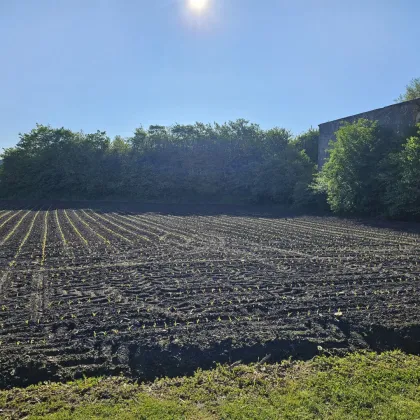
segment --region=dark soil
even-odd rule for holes
[[[420,227],[413,224],[342,220],[330,217],[286,215],[263,208],[225,207],[167,207],[104,203],[78,203],[71,205],[37,203],[31,207],[9,202],[0,213],[0,387],[23,386],[47,380],[66,380],[83,376],[121,374],[143,380],[191,373],[199,367],[210,368],[217,362],[256,361],[268,355],[273,362],[289,357],[307,359],[321,352],[339,354],[358,349],[387,350],[397,348],[420,355]],[[34,209],[17,225],[29,208]]]

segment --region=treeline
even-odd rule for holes
[[[420,219],[420,125],[407,130],[406,135],[397,135],[385,128],[379,126],[377,122],[361,119],[355,123],[343,125],[336,133],[337,141],[331,145],[329,158],[316,178],[313,188],[326,195],[328,203],[334,212],[345,214],[353,213],[361,215],[382,215],[387,217],[416,219]]]
[[[17,146],[4,150],[0,172],[0,195],[9,198],[51,198],[84,199],[124,198],[146,200],[200,200],[254,202],[270,202],[299,207],[311,205],[314,199],[310,186],[316,169],[318,134],[317,130],[310,130],[295,139],[288,130],[280,128],[265,130],[244,120],[220,124],[175,125],[171,127],[150,126],[148,130],[139,127],[131,138],[115,137],[112,141],[103,131],[89,134],[39,125],[29,133],[21,134]]]
[[[281,127],[265,130],[243,119],[223,124],[174,125],[170,127],[150,126],[148,130],[139,127],[129,139],[118,136],[111,140],[104,131],[89,134],[39,125],[29,133],[21,134],[17,146],[4,151],[0,168],[0,196],[4,198],[49,199],[128,199],[162,201],[201,201],[261,203],[274,203],[297,208],[327,208],[327,203],[332,211],[342,214],[377,215],[398,218],[420,218],[420,125],[403,135],[397,135],[372,121],[360,120],[352,124],[344,124],[336,134],[337,141],[330,145],[329,157],[321,171],[316,171],[319,131],[311,129],[297,137]]]

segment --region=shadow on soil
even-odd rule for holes
[[[46,381],[62,382],[85,377],[117,375],[122,375],[140,381],[152,381],[157,378],[191,375],[198,369],[210,369],[215,367],[216,363],[229,364],[258,362],[262,360],[270,362],[279,362],[288,358],[296,360],[308,360],[322,353],[329,355],[344,355],[350,351],[371,350],[379,352],[398,349],[410,354],[420,354],[420,326],[412,326],[399,329],[393,329],[374,325],[362,327],[357,327],[341,319],[336,325],[347,335],[347,341],[325,341],[321,350],[316,342],[308,340],[287,340],[277,339],[264,343],[256,343],[237,347],[229,338],[208,348],[193,345],[182,346],[172,343],[163,348],[157,344],[144,347],[140,343],[127,340],[122,340],[112,343],[116,350],[111,362],[96,363],[90,366],[81,364],[77,370],[67,370],[65,366],[21,356],[12,363],[17,367],[6,373],[0,374],[0,389],[16,387],[23,387]],[[97,357],[92,357],[92,362],[101,362],[100,350]],[[97,342],[99,351],[101,344]]]
[[[205,351],[198,347],[180,348],[174,345],[165,350],[157,348],[143,351],[140,346],[134,344],[130,345],[130,372],[135,378],[150,381],[158,377],[192,375],[198,368],[207,369],[214,368],[216,363],[250,363],[257,362],[265,358],[270,362],[279,362],[290,357],[296,360],[308,360],[320,354],[318,343],[307,340],[285,340],[278,339],[265,343],[259,343],[234,349],[231,340],[226,340],[214,347]],[[420,326],[405,328],[397,331],[378,326],[371,326],[369,330],[357,331],[357,337],[364,336],[362,342],[355,342],[351,333],[349,341],[340,342],[330,341],[323,342],[323,350],[335,354],[342,355],[350,351],[365,349],[373,350],[378,352],[397,349],[412,354],[420,354]],[[354,332],[351,326],[340,325],[342,329],[348,327],[350,332]]]
[[[306,216],[316,216],[331,219],[340,220],[340,217],[325,211],[314,210],[297,210],[271,204],[228,204],[206,203],[146,203],[131,201],[105,201],[101,200],[93,201],[75,201],[41,200],[34,201],[22,200],[0,200],[0,208],[12,210],[23,209],[29,210],[50,209],[90,209],[99,210],[105,213],[110,212],[126,212],[138,214],[153,213],[165,215],[188,216],[212,216],[223,215],[235,217],[254,217],[291,219]],[[415,221],[393,221],[382,218],[370,218],[348,217],[346,219],[367,227],[392,230],[402,232],[420,234],[420,223]]]

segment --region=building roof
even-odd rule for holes
[[[384,107],[374,109],[360,113],[340,118],[323,123],[319,124],[319,126],[320,126],[334,122],[341,121],[350,118],[354,118],[361,117],[367,113],[372,112],[383,110],[391,108],[401,107],[401,106],[414,104],[420,107],[420,98],[419,98],[408,101],[406,101],[397,103]]]

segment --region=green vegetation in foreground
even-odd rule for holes
[[[99,378],[80,380],[65,384],[46,383],[24,389],[0,390],[0,405],[4,418],[57,419],[90,419],[94,418],[133,419],[338,419],[420,419],[420,357],[408,355],[395,351],[381,354],[371,353],[352,354],[343,358],[320,356],[308,362],[287,362],[271,365],[261,364],[230,366],[221,366],[209,371],[198,371],[191,377],[158,380],[153,383],[140,385],[122,378]]]

